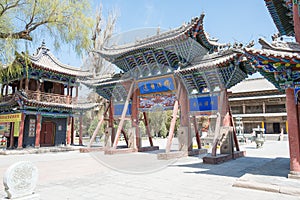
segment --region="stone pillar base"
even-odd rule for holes
[[[288,178],[295,179],[299,179],[300,181],[300,172],[292,171],[290,171],[289,175],[288,173]]]

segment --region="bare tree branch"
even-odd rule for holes
[[[21,0],[17,0],[16,2],[10,5],[11,4],[6,4],[4,7],[1,3],[2,12],[1,10],[0,15],[1,16],[8,10],[19,6],[21,4],[19,4]]]

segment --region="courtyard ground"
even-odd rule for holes
[[[24,160],[33,162],[39,170],[39,179],[36,191],[43,200],[87,199],[124,200],[124,199],[135,200],[139,199],[150,200],[178,199],[183,200],[201,199],[226,200],[251,200],[256,199],[273,200],[300,199],[300,181],[286,178],[289,172],[289,154],[287,141],[267,141],[262,148],[256,149],[254,142],[241,146],[248,156],[217,165],[202,164],[203,155],[194,157],[185,157],[180,159],[165,161],[157,160],[155,152],[147,153],[137,153],[113,155],[106,155],[102,152],[88,153],[81,153],[74,151],[51,153],[15,155],[0,155],[0,178],[3,178],[6,169],[13,163]],[[0,184],[0,199],[5,196],[3,184]],[[246,184],[242,187],[232,187],[242,182]]]

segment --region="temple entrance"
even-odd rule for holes
[[[43,122],[42,125],[40,136],[40,145],[43,146],[54,146],[55,130],[54,132],[55,128],[55,124],[52,122]]]
[[[280,133],[280,123],[273,123],[273,133]]]

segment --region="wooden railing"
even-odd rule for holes
[[[14,97],[12,96],[14,95],[10,94],[6,96],[3,96],[0,98],[1,102],[6,102],[12,99]]]
[[[26,94],[28,99],[32,100],[36,100],[42,102],[52,103],[65,104],[77,104],[77,97],[73,97],[56,94],[51,93],[47,93],[32,91],[28,91],[24,94]]]

